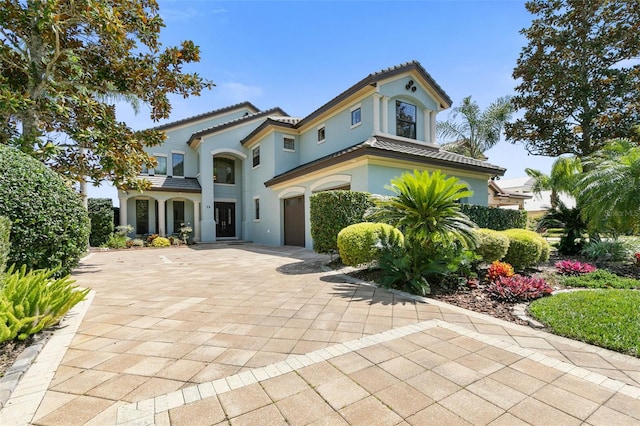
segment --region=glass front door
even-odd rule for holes
[[[228,238],[236,236],[235,226],[235,203],[225,202],[214,202],[214,218],[216,222],[216,237]]]

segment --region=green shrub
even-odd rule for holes
[[[629,255],[629,251],[625,243],[619,240],[602,240],[595,242],[591,242],[584,246],[581,252],[582,255],[591,260],[600,262],[605,261],[624,261]]]
[[[24,340],[29,336],[54,325],[74,306],[85,298],[91,289],[79,290],[68,276],[56,279],[52,278],[57,270],[33,270],[28,272],[25,264],[19,269],[15,269],[12,265],[7,272],[0,293],[0,342],[13,339]]]
[[[403,244],[404,238],[400,231],[388,224],[364,222],[348,226],[339,232],[337,239],[337,243],[341,260],[345,265],[355,266],[370,263],[378,259],[381,251],[390,245],[395,245],[399,246]]]
[[[562,280],[562,284],[569,287],[604,288],[629,289],[640,289],[640,281],[635,279],[621,277],[605,270],[600,269],[593,272],[582,275],[567,277]]]
[[[152,247],[168,247],[172,244],[171,243],[169,239],[164,237],[157,237],[151,242]]]
[[[487,263],[502,259],[507,253],[509,246],[509,238],[501,232],[484,228],[475,230],[478,237],[478,244],[476,248],[476,253]]]
[[[341,230],[350,225],[362,222],[366,211],[374,205],[369,194],[365,192],[345,191],[328,191],[316,193],[310,197],[310,210],[311,234],[316,252],[327,253],[338,250],[337,241],[337,235]]]
[[[537,233],[522,229],[511,229],[502,231],[509,239],[509,245],[508,250],[502,261],[509,263],[517,270],[519,270],[536,265],[539,261],[543,252],[542,244]]]
[[[6,268],[7,260],[9,255],[10,249],[10,241],[11,221],[6,217],[0,215],[0,277],[1,277]]]
[[[128,238],[124,235],[117,233],[112,233],[109,237],[106,243],[100,246],[103,247],[115,249],[122,249],[127,247]]]
[[[90,245],[93,247],[98,247],[107,242],[107,241],[114,230],[112,201],[110,198],[88,199],[88,211],[91,222],[91,231],[89,239]]]
[[[11,246],[8,258],[8,264],[26,265],[28,269],[41,269],[59,267],[57,274],[66,275],[78,264],[79,259],[87,249],[90,226],[88,215],[80,197],[54,172],[33,158],[26,155],[13,148],[0,144],[0,212],[11,220]]]
[[[473,222],[477,224],[479,228],[486,228],[500,231],[503,230],[517,228],[525,228],[527,224],[527,213],[523,210],[511,210],[468,204],[460,204],[461,211],[469,217]]]
[[[537,300],[531,303],[529,313],[539,321],[545,324],[556,334],[638,357],[640,353],[640,309],[640,292],[633,290],[596,290],[563,293]]]

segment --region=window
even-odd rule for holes
[[[355,127],[361,123],[361,108],[358,106],[351,110],[351,128]]]
[[[254,218],[255,221],[259,221],[260,219],[260,200],[257,196],[255,199],[254,197],[254,209],[255,213]]]
[[[141,167],[140,175],[141,174],[145,174],[145,175],[149,173],[149,172],[148,168],[146,164],[142,164]]]
[[[413,139],[416,139],[416,106],[402,101],[396,101],[396,135]]]
[[[140,200],[136,199],[136,233],[144,235],[149,233],[149,200],[144,199]]]
[[[184,154],[182,153],[172,153],[172,160],[173,176],[184,177]]]
[[[177,234],[182,226],[185,222],[185,205],[184,201],[172,201],[173,209],[173,233]]]
[[[326,135],[325,134],[325,129],[324,125],[317,128],[317,135],[318,143],[324,142],[325,140]]]
[[[235,160],[229,158],[221,157],[215,157],[213,161],[214,163],[214,183],[223,184],[235,184]]]
[[[260,165],[260,146],[256,146],[252,151],[253,163],[252,163],[254,168]]]
[[[289,151],[295,151],[295,139],[293,138],[289,138],[285,137],[284,139],[283,146],[284,150]]]
[[[156,156],[157,165],[154,169],[155,174],[158,175],[166,175],[167,173],[167,157],[165,156]]]

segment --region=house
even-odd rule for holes
[[[551,191],[546,190],[534,195],[533,191],[534,179],[529,176],[524,177],[505,179],[500,180],[500,188],[511,194],[520,194],[530,196],[524,202],[524,209],[531,214],[542,214],[551,208]],[[564,205],[570,208],[575,207],[576,203],[574,198],[560,192],[559,199]]]
[[[532,199],[533,195],[522,193],[507,191],[501,188],[494,180],[490,180],[488,184],[488,205],[491,207],[498,207],[502,208],[524,210],[526,201]]]
[[[144,192],[120,191],[120,223],[133,225],[137,234],[155,233],[172,235],[184,221],[192,224],[194,240],[202,242],[241,239],[268,245],[290,245],[311,248],[309,197],[316,192],[334,189],[347,189],[382,194],[390,194],[384,187],[394,178],[416,169],[433,171],[439,169],[464,181],[475,194],[464,202],[487,205],[487,182],[490,178],[503,175],[506,169],[488,163],[441,150],[435,138],[436,115],[451,106],[451,99],[418,62],[413,61],[370,74],[305,117],[289,117],[280,107],[262,110],[246,102],[156,127],[167,135],[163,145],[148,150],[159,161],[156,169],[141,171],[151,184],[150,189]]]

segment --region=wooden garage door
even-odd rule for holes
[[[297,197],[291,198],[284,200],[284,245],[301,246],[305,247],[305,235],[304,204],[304,196]]]

